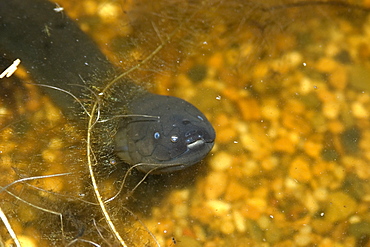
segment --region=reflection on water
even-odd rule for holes
[[[316,2],[296,5],[273,1],[214,1],[197,3],[181,1],[162,1],[158,3],[86,0],[77,5],[68,1],[61,4],[99,44],[112,60],[126,68],[133,66],[147,57],[164,42],[164,47],[149,61],[129,76],[154,91],[185,98],[203,110],[217,130],[217,143],[211,155],[199,165],[173,175],[150,176],[132,193],[134,187],[144,176],[133,169],[126,178],[127,168],[111,157],[95,167],[100,191],[104,200],[115,197],[105,204],[114,223],[127,246],[368,246],[370,234],[369,142],[370,72],[370,21],[367,11],[341,3],[323,4]],[[65,120],[56,107],[32,85],[20,86],[19,80],[10,78],[1,81],[0,156],[1,160],[0,207],[12,228],[24,246],[118,246],[117,241],[97,205],[86,166],[85,133],[75,123]],[[0,247],[4,242],[7,247],[12,242],[8,226],[0,225]]]

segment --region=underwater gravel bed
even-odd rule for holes
[[[132,214],[120,214],[126,206],[135,214],[154,235],[162,246],[367,246],[370,234],[370,187],[369,183],[370,137],[369,109],[370,105],[370,19],[368,14],[356,9],[344,16],[340,6],[307,6],[283,11],[286,17],[272,11],[263,19],[250,13],[251,19],[245,18],[243,12],[231,12],[236,8],[230,3],[223,3],[215,9],[226,11],[205,35],[193,20],[186,23],[195,36],[188,42],[189,50],[174,45],[158,56],[165,66],[180,50],[188,53],[178,59],[179,63],[167,70],[159,70],[160,64],[151,71],[147,68],[132,74],[141,82],[150,77],[149,88],[157,92],[185,98],[200,108],[215,126],[217,137],[216,144],[210,156],[189,171],[166,178],[162,175],[148,178],[139,194],[123,194],[110,208],[115,218],[123,222],[122,229],[127,232],[130,246],[156,245]],[[66,120],[55,106],[33,86],[27,85],[22,90],[11,81],[3,87],[14,94],[1,93],[0,110],[1,187],[5,186],[21,178],[68,173],[72,174],[20,182],[7,188],[28,202],[54,212],[63,212],[65,219],[72,219],[65,228],[68,241],[79,239],[99,242],[99,233],[106,233],[93,219],[94,206],[88,205],[89,181],[84,169],[84,133]],[[120,16],[121,8],[134,9],[138,6],[121,3],[89,0],[73,7],[68,1],[65,7],[75,18],[79,16],[82,28],[93,36],[108,55],[116,54],[127,34],[133,32]],[[2,191],[0,195],[0,207],[6,214],[18,237],[30,246],[52,245],[61,239],[60,225],[48,231],[41,227],[59,223],[59,216],[36,208]],[[104,197],[114,196],[122,180],[119,165],[113,169],[105,165],[100,177]],[[141,59],[155,44],[151,44],[142,52],[151,39],[147,38],[140,46],[131,45],[124,55],[134,59],[121,62],[127,65]],[[220,14],[201,7],[205,20],[216,20]],[[6,229],[1,224],[0,235],[6,247],[11,241]],[[147,27],[159,35],[165,35],[154,26]],[[92,246],[87,242],[79,241],[76,246]],[[236,15],[225,22],[228,11]],[[116,29],[121,29],[120,37],[115,36]],[[120,61],[119,57],[113,55],[112,60]],[[169,17],[163,14],[163,19],[169,21]],[[80,213],[84,218],[74,218]],[[114,45],[106,44],[113,39]],[[101,246],[109,245],[102,240]],[[170,22],[169,27],[177,25]]]

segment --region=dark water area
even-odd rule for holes
[[[210,154],[200,163],[177,173],[147,176],[129,167],[108,153],[104,145],[95,139],[90,144],[88,134],[105,131],[97,123],[95,131],[88,132],[88,116],[82,116],[73,120],[64,117],[62,112],[22,68],[9,78],[0,79],[0,246],[247,246],[370,246],[370,165],[370,121],[370,3],[366,1],[161,1],[86,0],[77,2],[65,0],[57,3],[62,15],[68,13],[97,44],[113,63],[127,71],[125,76],[153,92],[180,97],[197,106],[213,124],[217,134],[216,143]],[[89,168],[94,172],[97,187],[93,186]]]

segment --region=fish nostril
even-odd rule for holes
[[[203,138],[204,134],[203,131],[199,130],[200,131],[197,131],[198,140],[199,139]]]
[[[185,125],[187,125],[191,123],[188,119],[184,119],[183,121],[182,119],[182,123]]]
[[[196,130],[192,130],[190,131],[189,131],[185,133],[185,137],[188,137],[193,135],[196,134],[197,131]]]
[[[194,130],[187,132],[185,135],[186,139],[186,143],[192,143],[198,140],[203,139],[204,134],[203,131],[199,130]]]

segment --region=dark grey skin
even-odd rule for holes
[[[160,117],[159,119],[145,118],[133,118],[128,121],[122,121],[115,137],[115,148],[118,155],[121,159],[131,164],[144,164],[137,167],[140,171],[147,172],[156,167],[154,173],[163,172],[171,172],[183,169],[198,162],[206,156],[213,146],[215,135],[213,128],[202,113],[190,103],[175,97],[148,94],[131,102],[129,108],[137,114],[150,115],[154,114]]]
[[[69,92],[82,102],[93,98],[88,88],[100,89],[114,75],[121,73],[119,69],[112,65],[90,38],[62,11],[58,11],[56,4],[43,0],[0,0],[0,51],[3,61],[12,61],[18,58],[37,83],[43,84],[59,88]],[[203,114],[191,104],[179,98],[152,94],[135,84],[127,80],[122,79],[118,82],[117,91],[108,97],[115,98],[112,114],[121,115],[114,127],[113,149],[122,160],[143,172],[162,173],[180,170],[199,162],[209,153],[214,144],[215,132],[212,126]],[[64,92],[49,88],[44,89],[62,109],[67,116],[73,118],[81,115],[82,109],[74,98]]]

